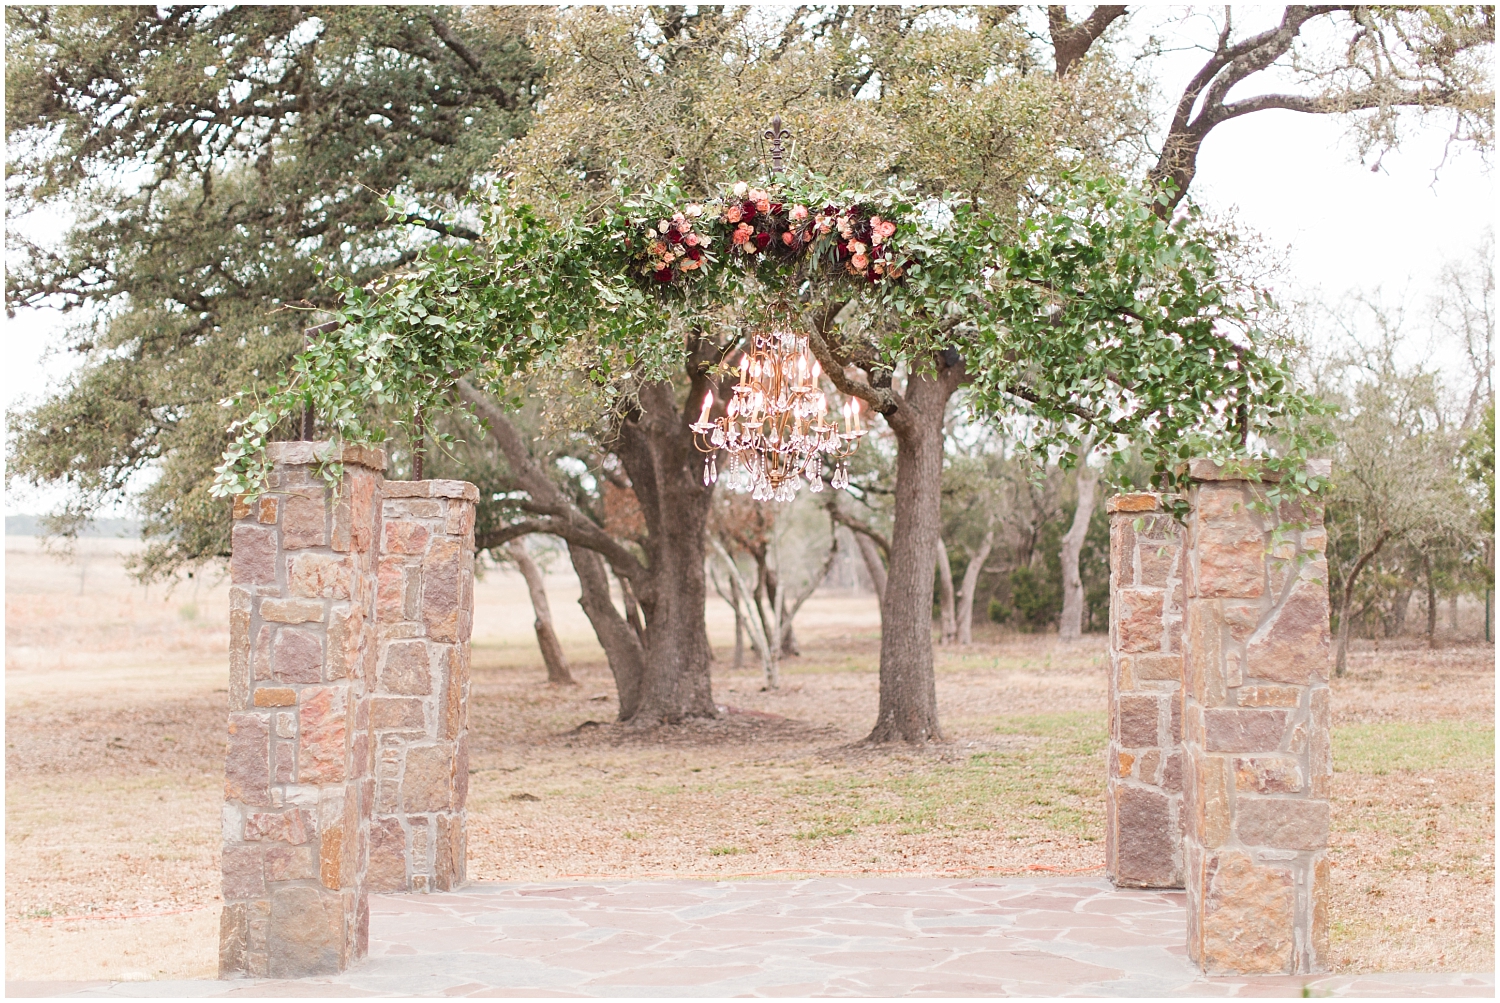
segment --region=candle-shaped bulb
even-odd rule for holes
[[[713,401],[712,391],[707,391],[705,395],[699,420],[699,424],[707,424]]]

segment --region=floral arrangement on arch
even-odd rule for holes
[[[897,261],[894,242],[896,223],[862,204],[812,206],[788,202],[774,189],[753,188],[741,180],[722,199],[690,204],[654,220],[648,218],[637,222],[624,241],[645,274],[664,286],[685,280],[727,260],[753,267],[769,260],[790,261],[809,256],[839,265],[849,276],[871,282],[900,279],[906,265]]]

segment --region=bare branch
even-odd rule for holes
[[[1049,5],[1047,9],[1049,28],[1054,50],[1056,76],[1060,78],[1066,75],[1075,64],[1084,57],[1091,46],[1116,19],[1125,16],[1127,10],[1125,5],[1103,5],[1096,7],[1084,21],[1075,23],[1069,20],[1065,5]]]

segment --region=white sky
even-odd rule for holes
[[[1478,155],[1465,150],[1450,151],[1443,167],[1446,132],[1438,117],[1425,127],[1413,121],[1401,150],[1384,155],[1376,172],[1354,159],[1354,146],[1338,119],[1269,110],[1223,124],[1210,133],[1202,149],[1192,194],[1211,211],[1234,211],[1243,225],[1258,232],[1274,247],[1286,249],[1294,276],[1282,297],[1316,296],[1331,304],[1349,292],[1379,290],[1420,306],[1444,262],[1469,257],[1495,216],[1494,177]],[[64,323],[56,313],[35,310],[5,321],[4,389],[6,410],[36,398],[71,371],[71,359],[46,354]],[[1173,98],[1202,61],[1202,53],[1178,50],[1161,58],[1156,75],[1163,94]],[[44,510],[57,502],[58,494],[21,489],[6,495],[6,514]],[[1163,12],[1152,9],[1138,14],[1132,32],[1160,26]],[[1447,361],[1443,345],[1420,348],[1440,365]],[[1186,28],[1198,41],[1206,37],[1207,21],[1200,19]],[[1167,39],[1178,46],[1184,38]]]

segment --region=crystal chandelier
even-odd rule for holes
[[[699,421],[690,426],[695,433],[695,445],[705,456],[704,485],[715,484],[719,477],[717,455],[721,449],[728,453],[727,486],[740,493],[749,492],[756,501],[792,501],[805,478],[812,493],[823,491],[824,464],[835,465],[830,484],[837,490],[850,484],[846,460],[866,433],[858,400],[851,398],[842,405],[843,431],[827,421],[828,401],[820,386],[821,367],[810,354],[807,335],[795,332],[788,324],[776,324],[768,331],[754,335],[750,350],[744,353],[739,365],[739,377],[723,418],[711,419],[713,391],[706,393]]]

